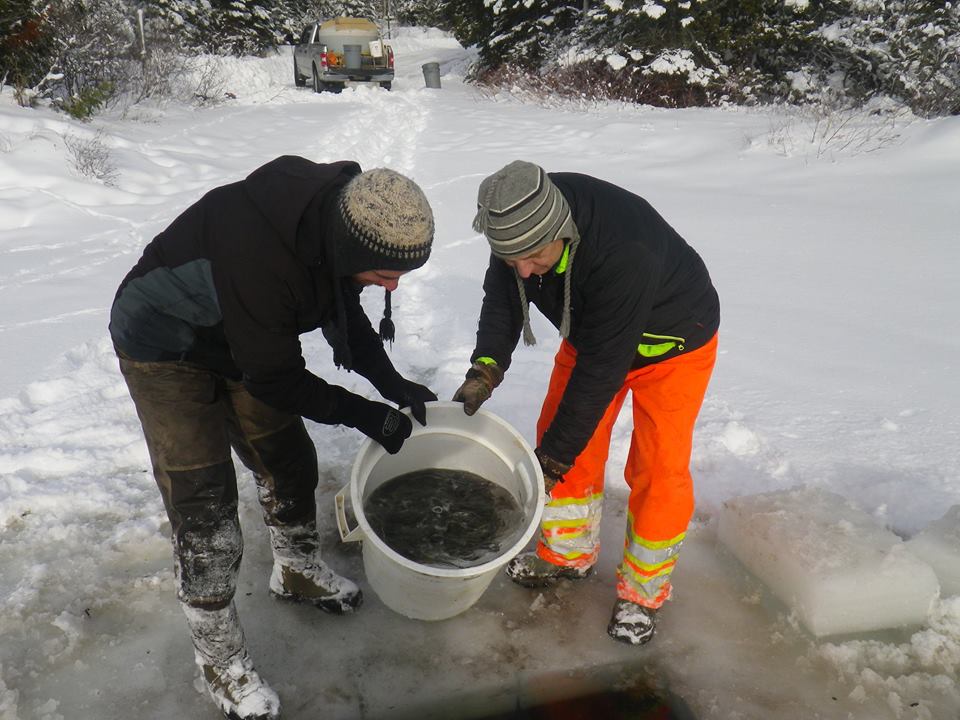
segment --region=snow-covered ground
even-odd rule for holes
[[[541,592],[520,589],[499,576],[474,608],[449,621],[422,624],[387,610],[365,583],[358,547],[340,544],[333,522],[332,497],[346,482],[361,436],[345,429],[312,425],[323,473],[318,495],[328,561],[366,587],[366,603],[355,616],[336,617],[270,600],[266,589],[271,557],[248,472],[240,475],[246,550],[237,603],[259,668],[281,695],[288,718],[460,718],[611,688],[638,699],[647,685],[702,718],[956,719],[960,714],[960,596],[939,601],[925,629],[816,641],[716,541],[715,517],[724,499],[803,484],[829,489],[855,502],[903,537],[910,537],[960,501],[958,394],[960,282],[960,118],[913,122],[892,130],[850,125],[874,151],[854,153],[842,135],[824,143],[798,114],[740,109],[661,110],[618,105],[543,107],[478,92],[462,80],[469,54],[438,32],[405,31],[395,40],[399,69],[393,92],[363,86],[334,96],[293,87],[290,56],[227,62],[229,102],[203,109],[180,104],[116,110],[85,125],[45,109],[19,109],[4,87],[0,105],[0,720],[218,717],[213,705],[197,690],[189,640],[174,595],[165,519],[133,408],[107,341],[107,312],[117,284],[152,236],[199,196],[280,154],[295,153],[320,162],[355,158],[363,167],[388,166],[415,177],[431,200],[437,220],[437,244],[428,266],[404,279],[394,301],[399,336],[391,354],[399,368],[448,398],[458,386],[472,348],[487,246],[469,227],[481,178],[515,158],[603,177],[646,197],[703,254],[722,297],[721,355],[694,439],[698,513],[675,575],[676,590],[652,646],[638,650],[606,638],[627,495],[621,474],[629,437],[625,416],[613,436],[600,570],[591,580]],[[486,406],[531,438],[557,341],[548,324],[535,314],[536,348],[519,350],[506,382]],[[116,175],[113,186],[76,174],[64,138],[91,139],[99,132]],[[336,371],[320,334],[303,339],[311,368],[352,389],[368,392],[361,378]],[[444,89],[425,90],[419,65],[439,60]],[[371,292],[372,317],[382,296]]]

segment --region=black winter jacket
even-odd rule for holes
[[[577,173],[550,173],[551,178],[570,205],[581,239],[571,266],[571,327],[568,339],[577,352],[576,365],[554,419],[541,440],[540,447],[549,457],[571,464],[587,444],[603,414],[631,370],[699,348],[711,339],[719,327],[719,300],[702,259],[644,199],[605,181]],[[522,311],[514,272],[505,262],[491,255],[484,282],[484,296],[473,358],[491,357],[506,371],[522,331]],[[562,318],[564,275],[555,270],[523,281],[527,297],[558,329]]]
[[[298,335],[321,327],[334,349],[335,361],[366,376],[378,389],[398,377],[359,302],[359,291],[347,278],[339,279],[335,267],[335,233],[346,231],[335,208],[340,189],[362,169],[350,160],[325,165],[288,155],[265,164],[243,180],[211,190],[178,217],[145,248],[143,255],[119,286],[111,312],[110,331],[116,350],[137,361],[191,361],[243,382],[252,395],[275,408],[323,423],[344,423],[343,388],[330,385],[306,369]]]

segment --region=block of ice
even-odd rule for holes
[[[725,502],[719,516],[719,538],[743,564],[798,616],[803,625],[817,637],[923,624],[939,590],[937,578],[930,566],[908,551],[901,539],[839,495],[815,488],[798,488],[737,498]]]
[[[953,505],[944,516],[930,525],[906,543],[907,548],[916,556],[922,559],[932,567],[940,582],[942,596],[960,595],[960,505]]]

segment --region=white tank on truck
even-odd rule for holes
[[[376,82],[386,89],[390,89],[394,74],[394,60],[392,48],[384,41],[376,24],[368,18],[338,17],[326,21],[311,23],[304,29],[299,42],[294,49],[294,77],[297,85],[306,85],[308,79],[312,79],[314,91],[340,91],[348,81]]]

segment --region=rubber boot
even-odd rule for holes
[[[277,597],[298,602],[308,602],[327,612],[341,614],[352,612],[362,603],[362,592],[354,582],[335,573],[320,559],[319,540],[315,527],[311,525],[296,526],[269,526],[274,562],[270,580],[270,591]]]
[[[559,566],[540,558],[534,550],[520,554],[511,560],[506,567],[506,573],[511,580],[520,585],[533,588],[548,586],[561,579],[578,580],[588,577],[592,571],[592,567],[578,568]]]
[[[655,631],[655,610],[623,599],[618,599],[615,605],[607,631],[610,636],[619,641],[634,645],[644,645],[652,639]]]
[[[235,607],[232,602],[226,608],[215,610],[198,609],[181,603],[189,625],[195,650],[195,658],[205,685],[211,697],[226,717],[232,720],[277,720],[280,715],[280,699],[254,668],[248,653],[242,628],[239,623]]]

